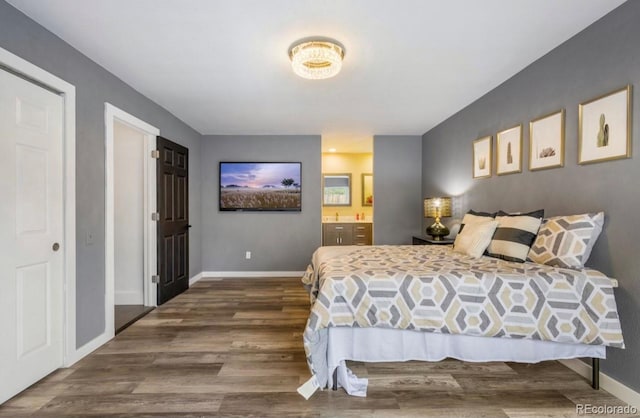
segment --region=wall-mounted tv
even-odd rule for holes
[[[219,171],[220,184],[219,189],[219,210],[224,211],[301,211],[301,162],[220,162]]]

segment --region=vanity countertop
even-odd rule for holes
[[[366,218],[363,220],[356,220],[354,216],[339,216],[337,221],[334,217],[329,217],[323,216],[322,219],[322,223],[373,223],[373,219]]]

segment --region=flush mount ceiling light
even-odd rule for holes
[[[308,79],[324,79],[332,77],[339,73],[341,69],[344,52],[343,48],[336,43],[330,41],[320,40],[313,40],[300,42],[291,47],[289,51],[289,55],[292,62],[292,67],[294,72],[301,77]]]

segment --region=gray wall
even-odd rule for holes
[[[468,209],[522,211],[544,208],[547,215],[572,214],[603,210],[606,215],[605,228],[594,249],[588,265],[618,279],[621,285],[616,294],[627,350],[609,349],[607,360],[602,363],[603,372],[640,391],[640,282],[638,275],[640,268],[639,246],[640,223],[632,219],[640,202],[640,193],[637,185],[640,174],[638,159],[640,135],[640,24],[640,2],[630,1],[540,59],[500,86],[427,133],[423,137],[423,191],[425,195],[434,194],[462,195],[459,214]],[[634,97],[633,158],[581,166],[577,165],[578,104],[631,83],[637,89]],[[519,123],[524,123],[524,173],[471,180],[472,140],[485,135],[491,135]],[[535,172],[528,171],[528,123],[532,118],[566,107],[566,160],[564,168]]]
[[[374,136],[374,244],[378,245],[387,244],[411,244],[413,235],[421,235],[422,204],[421,181],[421,159],[422,139],[418,136]]]
[[[201,168],[203,228],[202,258],[204,271],[300,271],[305,269],[314,250],[321,245],[321,136],[284,136],[204,136],[201,147],[202,164]],[[289,161],[302,163],[302,212],[220,212],[218,203],[219,161]],[[245,251],[252,251],[251,260],[245,260]]]
[[[105,214],[104,186],[105,178],[104,155],[104,103],[108,102],[160,129],[162,135],[188,147],[190,151],[190,221],[194,226],[191,231],[190,244],[190,271],[192,275],[201,271],[200,198],[200,135],[168,112],[139,93],[88,58],[5,2],[0,0],[0,46],[76,86],[76,143],[77,253],[77,345],[81,346],[103,332],[105,326],[104,303],[105,246],[104,242]],[[94,245],[86,245],[85,238],[90,231],[94,237]]]

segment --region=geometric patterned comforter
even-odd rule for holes
[[[484,256],[478,260],[452,251],[450,246],[408,246],[371,246],[352,248],[321,260],[316,253],[302,280],[310,291],[312,306],[303,337],[307,359],[311,372],[317,376],[321,385],[327,383],[321,367],[314,367],[314,363],[323,362],[326,357],[326,340],[320,334],[329,327],[380,327],[488,337],[521,338],[559,342],[601,345],[625,348],[613,292],[614,282],[596,270],[573,270],[531,263],[515,263]]]

